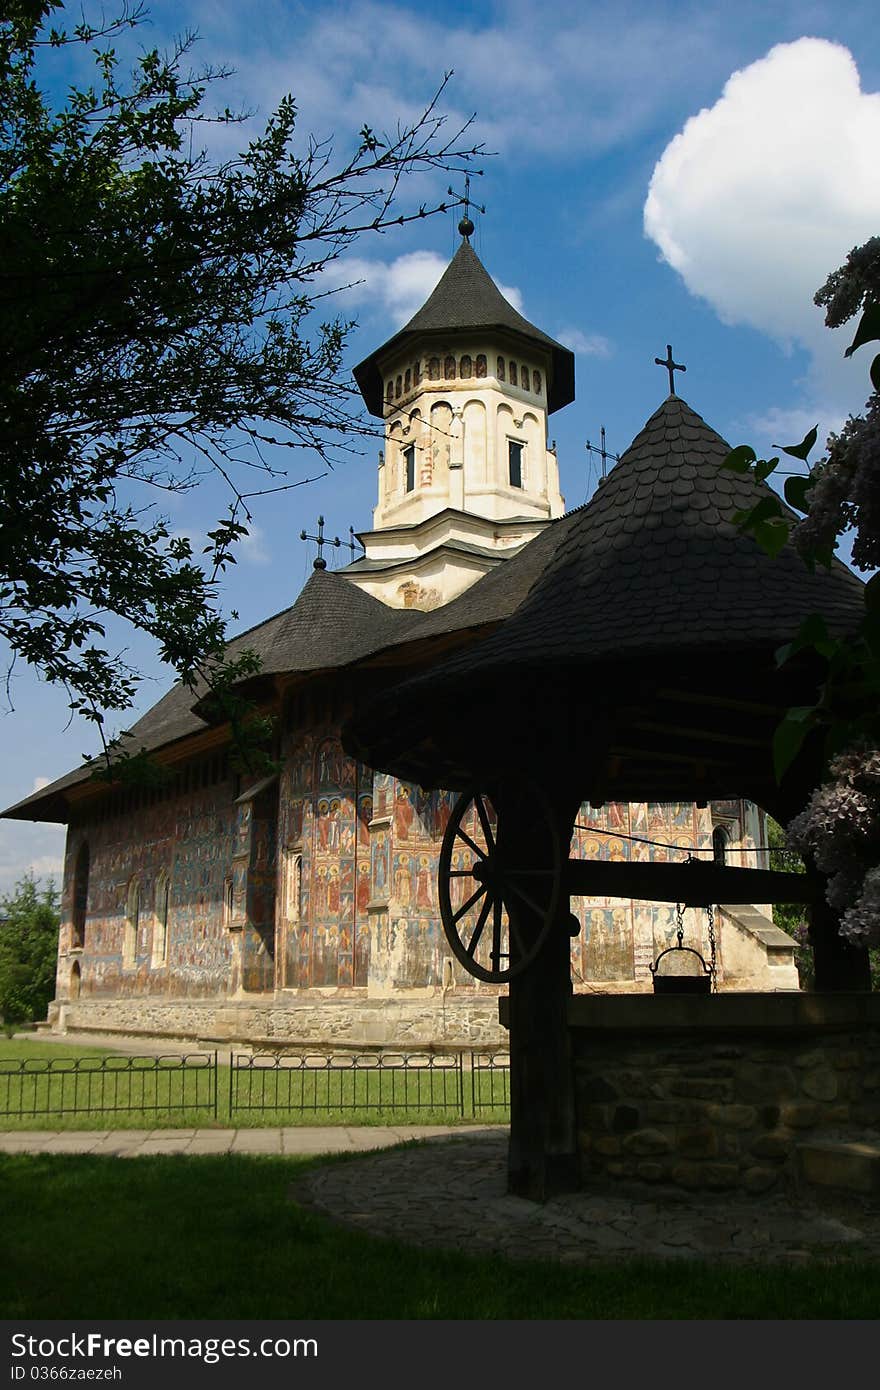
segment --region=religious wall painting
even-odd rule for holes
[[[409,907],[413,900],[413,877],[412,856],[405,852],[396,852],[394,858],[393,885],[393,894],[396,905],[399,909],[404,909]]]
[[[633,941],[631,909],[618,902],[616,905],[592,906],[588,909],[585,924],[582,930],[581,969],[585,982],[633,979]]]
[[[395,839],[396,843],[406,842],[410,838],[415,817],[415,808],[413,804],[413,788],[404,783],[397,783],[394,801],[393,820]]]
[[[371,849],[373,888],[373,896],[377,899],[383,899],[387,898],[388,882],[388,856],[389,850],[387,833],[383,828],[376,832]]]

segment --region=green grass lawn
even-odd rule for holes
[[[461,1121],[506,1122],[509,1114],[501,1094],[502,1073],[477,1075],[477,1093],[484,1103],[497,1098],[502,1104],[483,1104],[473,1112],[470,1075],[416,1068],[405,1074],[376,1069],[354,1072],[342,1066],[316,1072],[258,1067],[230,1071],[227,1052],[220,1053],[214,1107],[214,1077],[211,1069],[181,1071],[178,1057],[171,1055],[156,1068],[152,1059],[143,1062],[107,1048],[60,1045],[30,1040],[0,1040],[0,1130],[237,1127],[344,1124],[453,1124]],[[101,1058],[107,1058],[110,1071],[102,1074],[97,1068]],[[466,1100],[464,1115],[458,1103],[460,1083]],[[17,1069],[19,1062],[26,1061],[28,1072],[22,1076]],[[113,1105],[112,1112],[103,1107],[102,1096]]]
[[[877,1267],[863,1262],[790,1269],[731,1269],[702,1264],[632,1262],[626,1265],[582,1268],[438,1252],[384,1241],[340,1228],[289,1200],[290,1182],[310,1164],[341,1160],[233,1156],[159,1156],[129,1160],[84,1156],[0,1155],[0,1184],[4,1208],[0,1270],[0,1316],[5,1318],[434,1319],[717,1319],[871,1319],[876,1317]]]

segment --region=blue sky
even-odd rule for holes
[[[476,112],[473,134],[493,155],[478,160],[473,196],[488,209],[477,221],[474,249],[526,317],[577,352],[577,400],[550,420],[568,506],[581,505],[595,488],[597,469],[584,447],[605,425],[609,450],[622,452],[666,394],[666,374],[653,364],[669,341],[688,372],[676,382],[679,394],[731,443],[793,443],[817,422],[823,436],[864,404],[867,361],[842,361],[850,330],[826,331],[811,295],[853,246],[880,232],[880,53],[874,4],[560,3],[551,10],[518,0],[479,5],[347,4],[183,0],[151,6],[151,25],[135,36],[139,43],[164,45],[184,28],[200,32],[199,61],[234,66],[222,102],[266,116],[288,91],[298,99],[300,128],[349,151],[365,121],[380,132],[417,113],[452,68],[444,103],[450,126]],[[376,442],[318,482],[256,502],[253,531],[224,587],[223,602],[245,628],[293,602],[309,573],[315,548],[298,540],[323,512],[331,535],[369,528],[376,487]],[[391,335],[426,297],[457,245],[455,214],[361,240],[349,258],[343,278],[361,283],[329,304],[359,320],[347,352],[350,366]],[[65,696],[18,667],[11,683],[14,710],[0,715],[0,804],[8,805],[72,767],[96,744],[88,726],[68,723]],[[3,821],[0,825],[0,893],[29,867],[44,875],[59,870],[63,830]],[[222,512],[225,498],[215,485],[172,501],[171,524],[198,540]],[[120,628],[117,640],[149,674],[132,719],[161,696],[169,681],[146,644]],[[402,208],[447,189],[440,175],[402,189]],[[292,480],[322,471],[308,458],[278,458]]]

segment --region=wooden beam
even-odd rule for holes
[[[721,903],[812,903],[820,889],[808,875],[757,869],[720,866],[713,863],[674,863],[620,862],[575,859],[569,861],[565,873],[565,885],[570,895],[589,897],[614,897],[647,901],[680,902],[687,906],[705,906]]]

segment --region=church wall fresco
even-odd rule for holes
[[[79,998],[102,995],[129,996],[141,994],[205,997],[226,991],[232,953],[230,938],[223,925],[224,880],[230,871],[235,847],[235,823],[231,784],[227,780],[217,785],[194,788],[176,798],[155,795],[152,804],[126,808],[123,812],[70,825],[65,868],[64,924],[59,961],[59,993],[66,993],[70,971],[71,895],[76,860],[84,841],[89,845],[88,894],[80,962]],[[152,960],[163,873],[169,879],[166,963],[154,966]],[[123,939],[133,900],[138,901],[132,967],[123,966]]]
[[[296,989],[317,988],[345,989],[366,987],[369,958],[370,847],[369,825],[372,818],[372,774],[345,754],[335,733],[327,732],[294,736],[287,752],[281,790],[280,829],[282,843],[292,854],[300,856],[300,898],[291,911],[290,895],[282,884],[278,896],[289,904],[282,927],[286,939],[283,957],[283,987]]]

